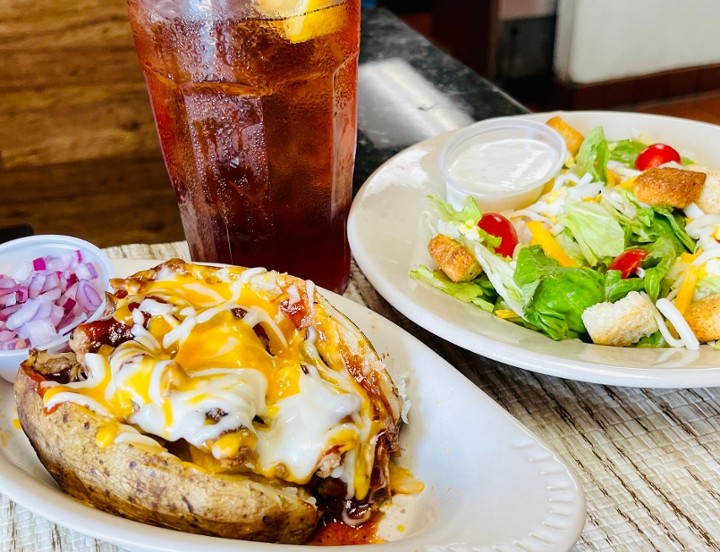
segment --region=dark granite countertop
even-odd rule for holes
[[[436,46],[393,14],[383,9],[363,10],[358,92],[358,141],[354,185],[355,192],[378,166],[398,152],[415,143],[486,118],[524,113],[527,109],[500,89]]]

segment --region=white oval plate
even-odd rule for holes
[[[389,160],[370,176],[358,193],[352,205],[348,225],[349,238],[354,257],[366,277],[386,300],[406,316],[425,329],[465,349],[510,365],[540,373],[588,382],[625,386],[671,388],[720,386],[720,352],[703,345],[700,350],[620,348],[569,341],[555,342],[544,335],[502,320],[409,277],[407,272],[421,264],[431,265],[426,248],[429,237],[424,216],[430,209],[427,194],[444,196],[445,188],[437,166],[439,151],[453,131],[410,147]],[[596,125],[602,125],[609,139],[629,138],[633,133],[643,132],[656,142],[667,142],[702,164],[720,170],[720,126],[669,117],[619,112],[563,112],[562,116],[584,134]],[[551,113],[518,116],[546,122]]]
[[[425,484],[424,492],[412,497],[398,496],[379,529],[389,542],[350,548],[393,552],[432,551],[503,550],[509,552],[544,552],[569,550],[583,529],[586,513],[584,495],[574,476],[557,456],[460,373],[409,334],[381,316],[349,300],[326,291],[326,297],[360,326],[385,360],[393,377],[407,377],[407,395],[411,403],[410,424],[402,431],[403,461]],[[1,382],[0,393],[0,491],[19,504],[60,525],[123,547],[144,552],[212,550],[216,552],[262,551],[275,552],[306,552],[317,547],[256,543],[187,534],[142,524],[96,510],[62,493],[40,463],[18,424],[11,384]],[[157,261],[114,260],[117,273],[125,275],[153,266]],[[345,550],[349,547],[324,547],[320,550]]]

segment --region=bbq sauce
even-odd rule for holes
[[[379,523],[383,515],[378,509],[375,500],[371,499],[372,504],[367,501],[349,501],[345,498],[346,492],[346,485],[339,480],[332,478],[323,479],[316,477],[311,482],[318,505],[323,514],[316,530],[307,544],[326,546],[360,544],[374,544],[384,542],[377,535]],[[357,524],[350,525],[344,521],[345,516],[358,520]],[[376,497],[382,499],[385,495],[384,489],[377,492]],[[377,486],[377,474],[374,482]]]
[[[381,512],[375,512],[368,521],[357,527],[353,527],[338,520],[329,520],[323,518],[314,534],[306,544],[321,546],[350,545],[363,544],[377,544],[384,541],[377,536],[379,522],[382,516]]]
[[[344,522],[342,513],[346,505],[346,500],[340,498],[320,497],[317,504],[324,512],[318,526],[310,539],[306,544],[325,546],[363,544],[376,544],[384,541],[378,537],[378,525],[384,514],[373,508],[366,521],[356,525],[350,525]]]
[[[103,345],[109,345],[115,347],[121,343],[132,339],[131,327],[112,318],[102,319],[83,324],[82,328],[90,343],[90,349],[95,352]]]

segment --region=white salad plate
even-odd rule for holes
[[[434,217],[427,195],[435,194],[445,198],[445,186],[438,169],[439,154],[444,144],[457,130],[414,145],[394,156],[371,175],[359,191],[352,205],[348,226],[349,238],[354,257],[364,274],[381,295],[399,311],[425,329],[463,348],[503,363],[535,372],[581,381],[622,386],[673,388],[720,386],[720,352],[706,345],[697,350],[665,348],[620,348],[583,343],[578,340],[556,342],[544,335],[500,319],[472,305],[466,304],[424,283],[409,278],[409,271],[422,264],[433,266],[426,247],[431,237],[427,217]],[[697,162],[711,168],[720,169],[720,126],[669,117],[633,113],[588,111],[532,114],[517,117],[545,121],[554,114],[560,114],[584,135],[594,126],[603,126],[608,139],[617,140],[644,133],[651,141],[668,143]]]
[[[324,292],[330,301],[358,324],[379,351],[396,381],[405,380],[407,397],[410,402],[409,423],[401,432],[402,463],[424,482],[425,490],[416,496],[397,496],[381,524],[379,533],[388,540],[381,544],[360,546],[359,550],[450,552],[492,550],[520,552],[569,550],[581,534],[586,514],[584,494],[570,469],[548,448],[456,370],[419,341],[383,317],[341,296]],[[40,463],[19,426],[11,384],[2,381],[0,393],[0,491],[20,505],[64,527],[133,550],[148,552],[212,550],[216,552],[235,552],[253,550],[273,552],[307,551],[310,546],[264,544],[187,534],[135,522],[98,511],[62,493]],[[114,260],[116,274],[127,275],[154,265],[157,261]]]

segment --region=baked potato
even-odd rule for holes
[[[389,458],[399,451],[398,436],[404,404],[378,355],[358,328],[325,300],[310,282],[265,270],[195,265],[174,259],[124,280],[114,279],[109,311],[103,319],[78,326],[71,341],[72,352],[56,356],[35,350],[19,369],[15,392],[20,423],[43,464],[65,492],[100,509],[138,521],[193,533],[280,543],[305,543],[327,509],[350,524],[363,522],[389,495]]]

